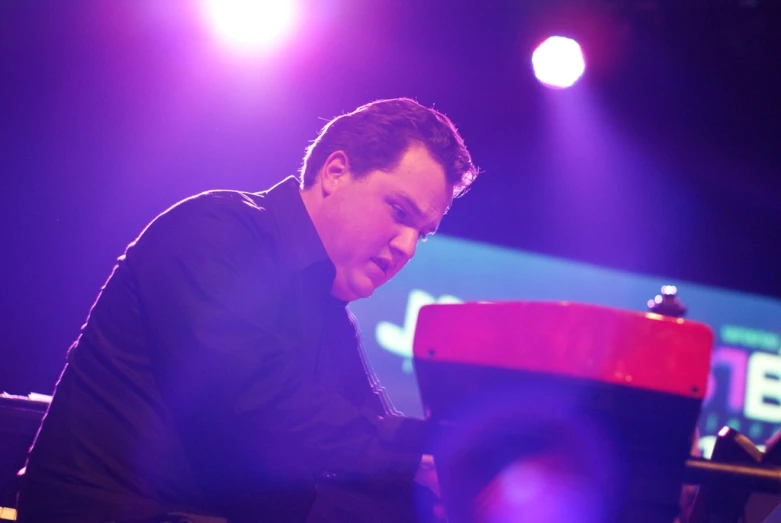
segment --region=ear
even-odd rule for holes
[[[320,173],[321,185],[323,191],[323,195],[326,196],[334,192],[338,187],[340,180],[344,180],[349,174],[349,160],[345,152],[339,150],[331,153],[326,159]]]

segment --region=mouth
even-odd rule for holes
[[[390,263],[387,260],[375,258],[372,258],[372,261],[381,269],[383,273],[387,275],[387,273],[390,267]]]

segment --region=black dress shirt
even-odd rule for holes
[[[383,395],[366,369],[354,322],[344,303],[329,295],[335,272],[304,206],[294,177],[261,194],[214,190],[182,201],[155,219],[119,260],[91,310],[80,336],[70,349],[50,407],[29,456],[19,500],[19,521],[100,522],[172,512],[187,512],[227,516],[239,521],[303,521],[315,495],[314,484],[323,477],[366,486],[410,483],[418,465],[423,441],[418,425],[385,408]]]

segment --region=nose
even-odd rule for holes
[[[419,234],[417,230],[410,227],[404,227],[391,241],[390,246],[396,255],[401,257],[405,263],[413,257],[418,243]]]

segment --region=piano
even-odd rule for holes
[[[445,508],[450,522],[560,521],[597,522],[671,523],[677,518],[684,475],[702,402],[706,394],[714,336],[708,325],[654,313],[643,313],[569,302],[499,302],[432,305],[421,308],[414,340],[414,365],[424,409],[433,428],[429,445],[437,465]]]

